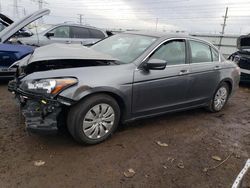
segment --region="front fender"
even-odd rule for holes
[[[132,83],[131,85],[129,84],[130,85],[125,85],[121,86],[118,88],[111,87],[109,86],[105,86],[95,87],[93,88],[89,86],[83,86],[79,87],[75,86],[72,87],[67,89],[58,95],[61,97],[75,101],[74,103],[76,103],[81,100],[89,96],[94,94],[103,93],[108,94],[115,98],[117,101],[124,109],[121,109],[125,112],[124,114],[126,117],[123,118],[125,118],[129,115],[131,111],[132,90]]]

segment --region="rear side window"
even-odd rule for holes
[[[103,32],[100,31],[95,29],[89,29],[91,38],[94,38],[101,39],[105,38],[105,34],[104,36]]]
[[[219,55],[218,51],[217,51],[213,48],[211,48],[212,56],[213,61],[219,61]]]
[[[183,40],[173,40],[162,45],[156,50],[150,58],[151,59],[159,59],[167,61],[167,65],[172,65],[185,64],[186,60],[186,48],[185,41]]]
[[[87,28],[81,27],[77,27],[73,26],[72,28],[71,26],[71,38],[90,38],[90,36],[89,29]]]
[[[194,41],[190,41],[191,53],[191,63],[197,63],[208,62],[212,62],[212,57],[211,53],[210,46],[200,42]]]

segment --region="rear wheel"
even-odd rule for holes
[[[227,83],[224,82],[220,84],[215,93],[208,107],[209,111],[213,112],[217,112],[221,111],[227,102],[229,95],[229,87]]]
[[[94,95],[87,98],[71,108],[68,117],[68,127],[69,131],[76,141],[85,144],[96,144],[101,142],[109,137],[116,129],[119,123],[120,115],[120,109],[118,104],[113,98],[108,95],[102,94],[97,94],[99,95]]]

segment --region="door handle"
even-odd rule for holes
[[[222,69],[220,68],[222,67],[218,65],[214,67],[214,70]]]
[[[179,76],[180,75],[188,74],[189,72],[189,70],[184,69],[186,70],[182,70],[179,72]]]
[[[71,41],[67,41],[64,43],[68,44],[71,44]]]

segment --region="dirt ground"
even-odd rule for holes
[[[102,144],[91,146],[81,146],[74,142],[68,133],[63,133],[53,136],[46,136],[30,135],[24,130],[24,125],[19,123],[18,107],[13,97],[7,90],[6,83],[0,83],[0,188],[11,187],[62,187],[105,187],[109,188],[128,187],[171,187],[175,188],[186,187],[208,188],[223,187],[230,187],[247,160],[250,156],[250,85],[243,85],[229,102],[222,112],[213,114],[201,109],[187,111],[134,122],[119,129],[112,137]],[[131,167],[135,172],[133,177],[128,178],[123,175]],[[245,180],[245,187],[250,187],[250,172]],[[33,165],[36,160],[41,160],[46,163],[41,166]],[[168,144],[167,148],[157,144],[157,141]],[[213,160],[212,156],[220,157],[221,161]],[[228,159],[216,168],[210,169],[220,164],[224,159]],[[204,169],[208,169],[205,173]]]

